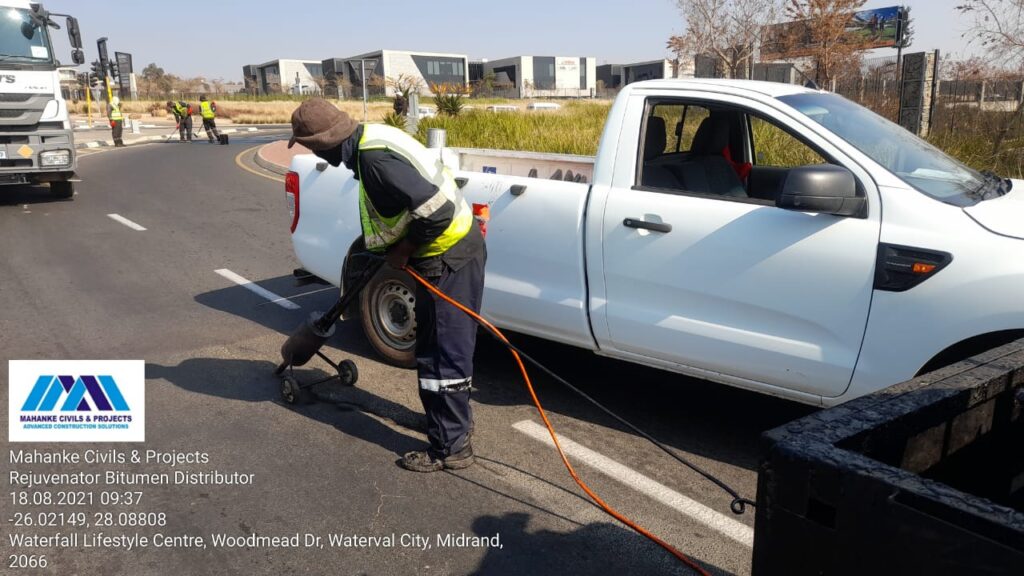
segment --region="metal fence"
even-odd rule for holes
[[[865,59],[857,74],[850,74],[837,78],[835,82],[834,91],[849,99],[860,103],[892,121],[897,121],[899,114],[899,101],[900,91],[899,84],[898,63],[896,57]]]

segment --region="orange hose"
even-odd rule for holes
[[[523,361],[514,349],[508,348],[518,365],[530,395],[551,437],[564,465],[575,482],[602,510],[628,527],[657,544],[702,576],[710,576],[708,572],[685,554],[617,511],[607,504],[583,482],[561,448],[558,438],[535,392]],[[435,286],[423,278],[410,267],[407,266],[403,269],[428,290],[465,313],[497,335],[506,344],[512,346],[503,333],[487,320],[445,294]]]

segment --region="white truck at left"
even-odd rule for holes
[[[0,185],[49,183],[51,193],[60,198],[71,198],[74,193],[73,181],[76,167],[75,149],[68,108],[61,92],[58,70],[59,63],[54,52],[49,29],[59,29],[60,25],[52,19],[55,15],[65,17],[72,53],[72,61],[75,65],[84,63],[79,27],[76,19],[70,16],[48,13],[41,4],[18,0],[0,0]]]

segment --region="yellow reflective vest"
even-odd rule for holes
[[[201,101],[200,104],[201,114],[202,118],[207,119],[214,119],[216,115],[213,107],[211,101]]]
[[[109,119],[112,121],[123,121],[124,117],[119,105],[114,105],[113,103],[109,103]]]
[[[359,202],[362,229],[367,250],[381,253],[407,235],[409,223],[416,217],[428,217],[448,201],[454,204],[455,212],[448,228],[439,236],[429,243],[418,248],[414,257],[428,257],[442,254],[452,247],[470,231],[473,221],[472,212],[455,182],[453,174],[442,162],[437,151],[430,151],[403,130],[382,124],[365,124],[357,151],[386,150],[399,156],[409,162],[419,174],[438,188],[436,195],[412,212],[406,210],[393,217],[385,217],[379,214],[373,206],[364,187],[361,172],[358,166],[360,187]]]

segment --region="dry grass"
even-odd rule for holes
[[[598,142],[610,107],[609,103],[567,102],[557,111],[488,112],[478,108],[466,111],[455,117],[441,116],[420,120],[417,137],[425,143],[428,128],[446,128],[448,145],[455,147],[489,148],[588,155],[596,154]]]
[[[267,102],[249,101],[218,101],[218,118],[230,120],[235,123],[244,124],[286,124],[290,122],[291,114],[300,103],[296,101],[271,101]],[[122,107],[125,112],[137,118],[162,118],[168,116],[165,107],[166,101],[138,100],[123,102]],[[371,102],[368,106],[368,116],[370,121],[379,121],[393,108],[389,102]],[[361,102],[339,101],[333,103],[340,109],[357,119],[363,119],[363,106]],[[69,109],[75,114],[87,114],[87,109],[85,101],[69,103]],[[92,112],[95,117],[105,117],[104,103],[93,101]],[[198,116],[198,102],[192,103]]]

